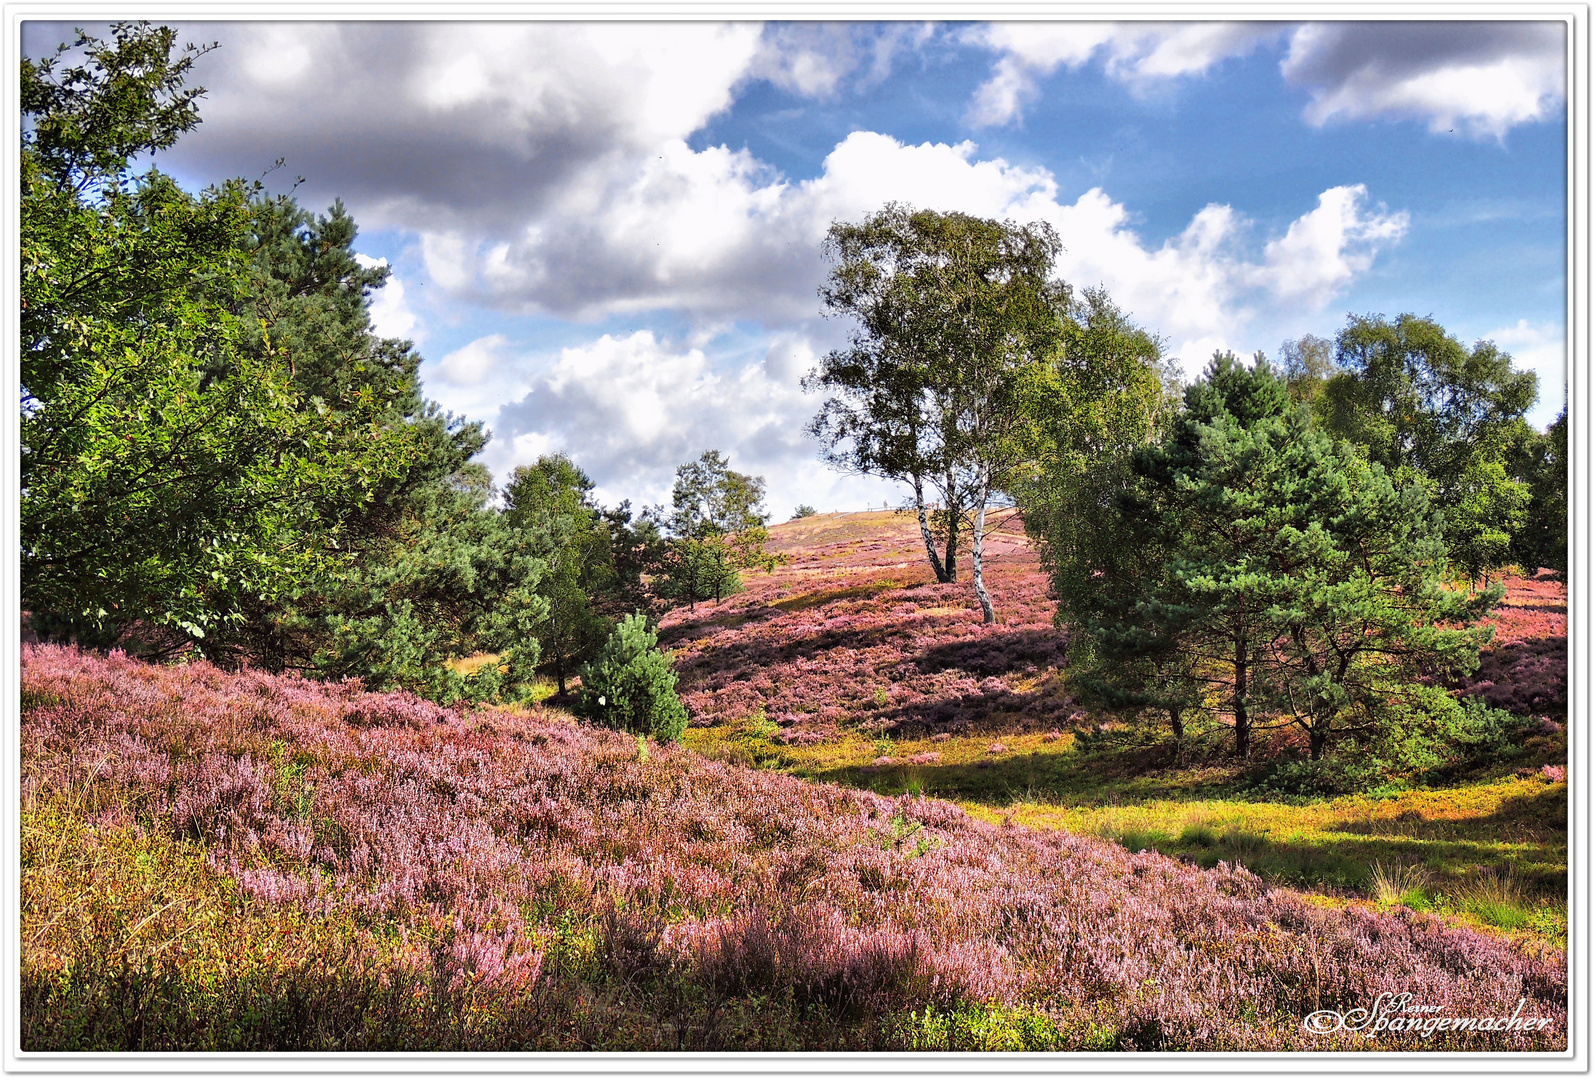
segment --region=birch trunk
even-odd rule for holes
[[[916,473],[912,478],[919,525],[929,560],[939,583],[946,583],[949,579],[946,571],[936,552],[935,543],[928,521],[921,479]]]
[[[987,507],[987,496],[983,490],[972,537],[972,570],[974,587],[983,613],[983,624],[988,625],[995,623],[995,616],[990,597],[984,583],[982,558],[984,538],[984,524]]]

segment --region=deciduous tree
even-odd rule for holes
[[[669,521],[670,539],[665,550],[662,583],[665,592],[677,599],[686,599],[692,609],[698,600],[713,599],[716,603],[741,587],[740,571],[754,568],[771,569],[782,561],[781,556],[765,551],[768,515],[763,509],[764,479],[733,471],[720,451],[708,450],[697,460],[678,467],[672,494],[672,511]]]
[[[955,213],[919,212],[891,203],[859,225],[834,223],[827,240],[836,264],[821,296],[831,311],[857,319],[852,349],[831,353],[811,375],[807,385],[835,392],[811,425],[834,463],[910,483],[929,559],[941,580],[954,580],[959,526],[970,527],[973,583],[986,623],[995,619],[981,564],[987,511],[993,499],[1014,485],[1034,446],[1028,435],[1046,373],[1045,360],[1061,340],[1061,312],[1070,292],[1051,277],[1052,263],[1062,248],[1054,231],[1045,222],[1022,226]],[[940,490],[948,539],[945,558],[939,561],[927,518],[924,487],[929,483]]]
[[[1536,399],[1536,374],[1513,371],[1511,357],[1486,340],[1468,350],[1432,319],[1405,314],[1392,321],[1380,315],[1352,316],[1336,339],[1336,361],[1340,371],[1327,382],[1316,408],[1328,431],[1355,444],[1400,482],[1416,476],[1431,486],[1435,505],[1443,510],[1448,556],[1455,568],[1472,581],[1508,561],[1513,535],[1523,526],[1529,498],[1527,486],[1506,472],[1511,447],[1526,429],[1523,416]]]

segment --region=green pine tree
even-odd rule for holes
[[[1184,409],[1165,438],[1137,452],[1096,551],[1102,588],[1095,599],[1076,589],[1066,616],[1090,635],[1098,663],[1089,674],[1107,696],[1164,709],[1184,710],[1206,701],[1231,718],[1237,755],[1247,757],[1255,725],[1295,724],[1304,731],[1316,760],[1344,733],[1376,739],[1384,726],[1417,722],[1394,706],[1434,701],[1417,687],[1420,677],[1472,667],[1487,631],[1456,626],[1475,620],[1502,596],[1500,586],[1471,595],[1444,587],[1444,524],[1418,483],[1397,490],[1382,467],[1367,462],[1351,447],[1317,431],[1261,356],[1250,369],[1228,354],[1216,357],[1204,380],[1187,389]]]

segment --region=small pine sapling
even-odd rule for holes
[[[582,694],[578,707],[579,714],[601,725],[630,733],[651,736],[663,743],[677,742],[687,723],[687,713],[676,692],[677,677],[669,653],[656,647],[657,636],[648,629],[646,617],[641,612],[621,620],[596,659],[581,670]]]

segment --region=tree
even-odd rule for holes
[[[677,679],[670,654],[656,647],[657,636],[649,630],[645,616],[639,612],[619,622],[597,658],[581,670],[582,692],[578,707],[580,714],[604,726],[639,735],[648,735],[666,743],[678,741],[687,723],[687,713],[676,692]]]
[[[859,323],[851,349],[829,354],[806,383],[838,392],[810,424],[834,464],[910,482],[931,564],[941,580],[954,580],[959,525],[970,526],[973,584],[987,624],[996,620],[981,565],[987,511],[994,498],[1016,483],[1029,457],[1034,398],[1047,378],[1045,360],[1061,340],[1060,314],[1069,297],[1068,287],[1050,278],[1052,263],[1063,247],[1045,222],[1022,226],[954,213],[919,212],[892,203],[859,225],[833,224],[827,243],[837,262],[821,294],[831,312],[852,315]],[[939,564],[926,516],[924,485],[941,487],[948,556]]]
[[[23,606],[118,626],[140,620],[168,628],[190,642],[210,643],[243,620],[246,603],[283,596],[336,559],[336,536],[321,527],[315,506],[330,493],[350,503],[368,499],[381,480],[405,469],[418,451],[408,433],[370,422],[357,441],[337,438],[337,422],[305,400],[275,352],[247,349],[239,312],[249,298],[250,189],[234,181],[193,197],[157,171],[132,176],[132,157],[165,149],[198,123],[198,89],[183,86],[200,48],[174,53],[174,31],[120,22],[108,42],[80,35],[83,63],[64,68],[65,46],[49,59],[22,63],[22,534]]]
[[[1448,556],[1455,568],[1473,581],[1507,562],[1513,535],[1523,526],[1530,493],[1524,483],[1507,475],[1509,450],[1527,429],[1523,416],[1536,399],[1537,381],[1534,372],[1514,372],[1510,356],[1484,341],[1467,350],[1432,319],[1403,314],[1393,322],[1380,315],[1351,316],[1336,340],[1336,361],[1340,371],[1328,381],[1316,409],[1327,431],[1356,445],[1400,482],[1419,477],[1431,486],[1434,504],[1443,509]]]
[[[838,469],[908,482],[929,562],[939,582],[956,581],[958,536],[966,495],[949,452],[945,418],[932,386],[933,345],[916,337],[925,327],[913,317],[931,264],[940,256],[929,233],[938,215],[891,203],[859,224],[833,222],[823,248],[835,264],[820,294],[829,315],[855,319],[850,348],[831,352],[804,378],[805,389],[831,391],[808,429],[821,442],[823,459]],[[934,531],[946,537],[945,553],[939,557],[926,490],[929,486],[939,493],[942,513]]]
[[[1533,574],[1538,568],[1549,568],[1566,580],[1568,532],[1567,523],[1568,488],[1567,411],[1566,407],[1544,434],[1530,432],[1515,457],[1513,477],[1527,486],[1530,498],[1525,525],[1514,535],[1510,555],[1525,574]]]
[[[1412,705],[1418,677],[1469,669],[1488,631],[1457,626],[1475,620],[1502,596],[1500,587],[1470,595],[1443,587],[1444,529],[1421,484],[1396,488],[1382,467],[1365,461],[1352,447],[1315,430],[1260,355],[1250,370],[1227,354],[1216,356],[1204,380],[1186,390],[1185,408],[1164,438],[1136,452],[1105,535],[1114,542],[1098,547],[1103,587],[1095,603],[1073,593],[1073,617],[1090,634],[1102,660],[1094,675],[1130,700],[1161,707],[1200,700],[1193,683],[1201,679],[1222,696],[1232,718],[1237,756],[1249,754],[1251,732],[1263,716],[1304,729],[1316,760],[1341,733],[1368,737],[1383,725],[1402,722],[1397,703]]]
[[[731,471],[728,461],[717,450],[707,450],[697,461],[684,464],[677,469],[669,528],[671,535],[665,554],[662,583],[667,594],[688,601],[691,609],[698,600],[713,599],[716,603],[741,588],[740,570],[756,568],[772,569],[783,560],[780,555],[765,551],[768,515],[763,511],[764,479]]]
[[[310,660],[312,672],[327,678],[359,677],[375,688],[403,687],[440,701],[491,699],[532,682],[540,656],[537,629],[547,616],[548,600],[537,592],[544,571],[543,546],[529,530],[513,530],[490,505],[492,483],[485,467],[472,463],[443,483],[420,486],[408,496],[390,531],[361,558],[345,563],[340,573],[318,582],[316,651]],[[452,671],[448,661],[479,652],[499,653],[499,665],[485,665],[473,678]]]
[[[1335,374],[1334,357],[1334,342],[1308,333],[1297,339],[1283,342],[1280,349],[1280,373],[1292,398],[1297,402],[1311,404],[1318,399],[1327,381]]]
[[[409,341],[381,338],[371,330],[370,300],[389,275],[386,266],[363,266],[354,253],[357,225],[337,202],[326,215],[312,215],[287,197],[257,199],[252,205],[249,294],[237,306],[246,331],[240,347],[285,366],[304,407],[328,420],[323,444],[349,453],[371,438],[372,428],[403,435],[411,444],[411,456],[376,481],[362,499],[349,499],[335,487],[321,493],[313,505],[320,528],[337,538],[335,566],[325,573],[305,575],[289,598],[261,598],[245,605],[245,617],[213,650],[266,668],[350,673],[361,655],[408,655],[417,641],[396,641],[344,656],[334,644],[335,626],[348,619],[366,620],[386,604],[372,588],[410,597],[432,595],[439,602],[426,605],[440,618],[452,604],[437,597],[438,584],[392,577],[393,567],[428,568],[409,557],[409,548],[440,543],[454,551],[451,559],[496,563],[497,552],[466,553],[493,531],[477,518],[489,511],[476,495],[479,468],[469,463],[488,441],[481,424],[467,424],[445,414],[421,395],[418,374],[421,359]],[[442,667],[452,653],[432,650],[470,648],[450,635],[429,630],[419,665]],[[400,637],[407,619],[390,624]],[[473,572],[457,580],[481,580]]]
[[[198,90],[183,87],[198,49],[174,53],[174,31],[119,23],[109,43],[81,36],[86,62],[64,69],[62,55],[23,67],[23,262],[24,604],[108,642],[132,621],[167,628],[170,648],[198,645],[212,659],[413,688],[440,698],[495,696],[505,684],[496,666],[469,680],[448,669],[449,659],[483,648],[499,650],[512,686],[531,678],[538,643],[522,630],[541,618],[540,559],[489,508],[490,478],[470,460],[487,441],[482,428],[448,416],[421,396],[413,347],[372,334],[368,302],[387,269],[361,266],[354,253],[355,224],[338,204],[320,218],[235,180],[192,197],[158,171],[132,176],[131,157],[164,149],[198,122]]]
[[[506,491],[506,517],[513,530],[530,533],[546,567],[536,591],[547,603],[547,613],[535,630],[544,662],[553,665],[559,695],[565,695],[567,674],[598,651],[611,631],[611,623],[597,611],[597,599],[613,587],[615,575],[609,533],[602,515],[591,499],[593,481],[564,454],[542,455],[533,466],[516,467]]]
[[[1127,541],[1111,529],[1116,498],[1132,479],[1129,460],[1135,449],[1148,443],[1177,412],[1180,390],[1177,371],[1163,360],[1161,343],[1113,304],[1104,289],[1089,289],[1071,303],[1062,345],[1053,359],[1055,379],[1049,399],[1037,407],[1035,471],[1015,486],[1014,494],[1023,511],[1026,530],[1036,542],[1059,604],[1059,619],[1090,609],[1103,589],[1102,572],[1112,564],[1113,549]]]

